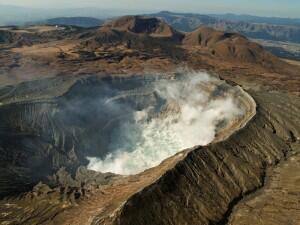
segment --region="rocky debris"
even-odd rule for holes
[[[44,198],[50,195],[57,197],[59,196],[59,200],[63,202],[69,202],[74,205],[76,205],[78,201],[90,196],[94,192],[102,186],[107,185],[114,179],[119,176],[111,173],[102,173],[90,170],[83,166],[80,166],[76,171],[75,176],[64,168],[60,168],[54,175],[48,177],[46,181],[39,183],[33,187],[32,191],[27,194],[27,197],[36,198]]]
[[[81,202],[89,200],[97,190],[99,191],[104,186],[110,185],[113,180],[119,178],[116,175],[108,173],[104,174],[86,169],[86,167],[81,166],[76,171],[75,175],[69,172],[64,168],[62,168],[53,175],[48,177],[46,181],[40,182],[33,187],[32,190],[21,195],[7,198],[1,200],[0,213],[0,223],[12,225],[17,224],[39,225],[45,223],[46,221],[50,222],[53,217],[62,212],[70,208],[78,206]]]
[[[100,185],[107,185],[112,177],[117,177],[117,175],[110,173],[102,173],[90,170],[83,166],[81,166],[77,168],[74,178],[69,172],[67,172],[65,168],[63,168],[59,169],[57,173],[52,176],[48,176],[48,184],[53,187],[68,187],[66,186],[77,188],[81,188],[84,190],[82,193],[89,191],[96,190],[94,189],[99,188]]]

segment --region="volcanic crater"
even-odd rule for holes
[[[178,74],[170,76],[159,74],[155,75],[111,76],[99,77],[95,76],[85,77],[75,77],[66,79],[54,78],[22,83],[11,90],[9,95],[3,98],[0,110],[2,127],[1,132],[2,139],[1,143],[4,149],[13,149],[7,158],[7,162],[10,166],[5,176],[13,176],[16,183],[23,183],[23,188],[31,188],[36,181],[43,180],[63,166],[72,171],[81,165],[103,173],[111,172],[117,174],[136,174],[144,170],[157,165],[165,159],[184,149],[199,145],[205,145],[225,134],[229,136],[233,126],[239,126],[252,109],[246,94],[240,89],[205,73],[189,73],[189,75]],[[15,176],[22,167],[27,174]],[[31,177],[25,182],[22,178]],[[17,169],[10,171],[12,165]],[[7,187],[7,191],[15,192]]]
[[[299,67],[287,63],[272,55],[260,46],[239,35],[202,28],[186,33],[177,31],[161,20],[142,16],[126,16],[110,22],[98,28],[85,29],[62,26],[62,29],[52,26],[35,27],[39,32],[29,28],[9,29],[1,33],[2,40],[0,56],[1,67],[0,110],[0,222],[4,224],[73,224],[145,225],[162,224],[250,224],[268,221],[273,224],[272,218],[276,209],[276,221],[285,221],[287,217],[296,224],[300,217],[298,211],[299,177],[296,172],[299,167],[300,114],[299,87]],[[186,67],[198,71],[206,70],[210,73],[178,69]],[[220,80],[215,72],[224,80]]]

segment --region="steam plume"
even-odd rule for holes
[[[166,100],[167,104],[159,115],[151,115],[151,108],[146,109],[134,112],[134,122],[127,122],[123,124],[121,128],[112,135],[113,144],[110,145],[115,145],[116,151],[110,153],[103,158],[88,158],[90,161],[88,168],[94,170],[104,172],[111,172],[119,174],[135,174],[141,172],[146,169],[157,165],[163,160],[184,149],[199,145],[206,145],[214,139],[217,129],[238,116],[242,116],[243,112],[238,106],[223,82],[203,72],[191,73],[184,79],[176,80],[158,80],[154,85],[155,92],[162,98]]]

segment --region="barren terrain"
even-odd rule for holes
[[[187,33],[178,31],[158,19],[139,16],[128,16],[117,19],[97,28],[77,28],[69,26],[58,28],[51,26],[0,29],[0,113],[1,117],[0,140],[0,193],[2,197],[0,207],[0,224],[31,224],[88,224],[137,225],[176,224],[180,225],[255,224],[299,224],[300,212],[299,164],[300,140],[300,84],[299,63],[277,58],[259,45],[238,34],[222,32],[203,27]],[[125,176],[87,170],[84,155],[80,150],[94,152],[85,145],[98,125],[106,124],[107,120],[96,121],[96,117],[88,117],[79,114],[77,123],[69,123],[67,119],[59,117],[61,106],[81,96],[100,96],[101,90],[97,85],[107,82],[125,89],[130,87],[125,81],[137,78],[136,84],[140,85],[148,82],[148,74],[155,73],[168,79],[172,79],[187,69],[196,71],[203,70],[216,75],[239,90],[237,99],[247,110],[245,115],[216,134],[215,141],[207,146],[197,146],[183,151],[165,160],[159,165],[136,175]],[[153,93],[138,101],[134,94],[132,102],[151,103],[156,97]],[[87,97],[81,108],[88,108],[90,102]],[[70,111],[69,117],[74,116],[74,111]],[[134,93],[144,93],[139,89]],[[93,125],[87,130],[88,123]],[[52,119],[57,114],[57,120]]]

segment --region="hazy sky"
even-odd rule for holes
[[[300,17],[300,0],[210,0],[206,1],[200,0],[8,0],[0,0],[0,4],[31,7],[46,8],[67,8],[90,7],[94,7],[106,9],[127,9],[150,10],[163,10],[205,13],[223,13],[227,12],[240,13],[245,13],[266,16]]]

